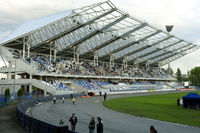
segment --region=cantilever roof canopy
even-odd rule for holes
[[[73,56],[74,48],[79,53],[79,57],[82,58],[92,59],[96,56],[98,56],[99,60],[108,61],[112,58],[117,62],[122,62],[126,60],[131,64],[137,61],[141,65],[145,65],[147,61],[151,66],[164,65],[196,50],[200,48],[198,45],[195,45],[177,37],[170,35],[163,31],[152,26],[147,23],[140,20],[117,8],[109,1],[103,2],[80,8],[66,11],[26,22],[0,42],[1,45],[18,49],[22,49],[24,43],[29,44],[31,52],[46,53],[46,54],[50,53],[50,48],[56,49],[57,55],[69,57]]]

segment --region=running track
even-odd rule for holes
[[[75,113],[78,119],[78,122],[76,127],[76,131],[80,133],[88,133],[88,125],[91,117],[95,117],[99,116],[102,118],[104,126],[104,133],[149,133],[149,129],[150,125],[154,125],[158,132],[159,133],[200,133],[200,128],[189,126],[173,123],[155,120],[141,117],[131,116],[133,115],[124,114],[119,112],[113,111],[104,107],[101,103],[103,99],[103,97],[97,96],[96,97],[86,98],[77,98],[76,101],[75,105],[73,105],[70,99],[66,99],[64,105],[59,99],[55,105],[54,106],[53,102],[43,103],[39,105],[37,105],[30,110],[29,115],[33,116],[35,118],[57,125],[59,125],[59,120],[62,118],[65,122],[65,124],[70,126],[70,123],[68,121],[72,113]],[[154,94],[152,93],[141,93],[139,94],[130,94],[124,96],[126,96],[149,95]],[[121,95],[114,95],[112,96],[107,96],[110,98],[125,97]],[[167,93],[165,92],[158,92],[161,93]]]

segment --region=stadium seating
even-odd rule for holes
[[[36,64],[38,72],[43,72],[52,73],[63,74],[82,75],[101,76],[113,76],[130,77],[134,77],[153,78],[165,78],[170,77],[164,69],[162,69],[152,68],[148,70],[147,71],[145,67],[136,68],[133,66],[128,66],[128,67],[124,69],[123,66],[118,64],[111,68],[107,64],[100,62],[98,66],[94,66],[92,61],[81,60],[80,63],[74,63],[72,59],[68,58],[59,57],[54,61],[52,58],[51,62],[49,56],[38,54],[33,54],[28,58],[22,59],[19,53],[19,59],[23,60],[25,63],[32,64]],[[11,54],[12,53],[14,51],[10,50]]]

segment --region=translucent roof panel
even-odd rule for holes
[[[14,31],[11,33],[0,42],[0,44],[4,43],[21,36],[35,30],[37,30],[37,29],[54,22],[58,20],[68,16],[72,14],[72,10],[65,10],[67,11],[60,12],[52,15],[46,16],[39,18],[35,19],[25,22]]]

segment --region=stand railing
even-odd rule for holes
[[[27,111],[32,107],[33,107],[40,102],[47,102],[52,100],[53,98],[53,96],[47,96],[49,97],[44,97],[27,100],[20,103],[17,108],[17,120],[19,124],[20,125],[30,133],[76,133],[69,130],[67,125],[63,126],[56,126],[46,122],[30,117],[32,116],[27,115]],[[70,95],[66,95],[62,96],[60,95],[61,96],[56,96],[57,99],[62,99],[60,98],[65,97],[65,99],[70,98]],[[78,97],[84,95],[82,94],[73,94],[74,97]]]

